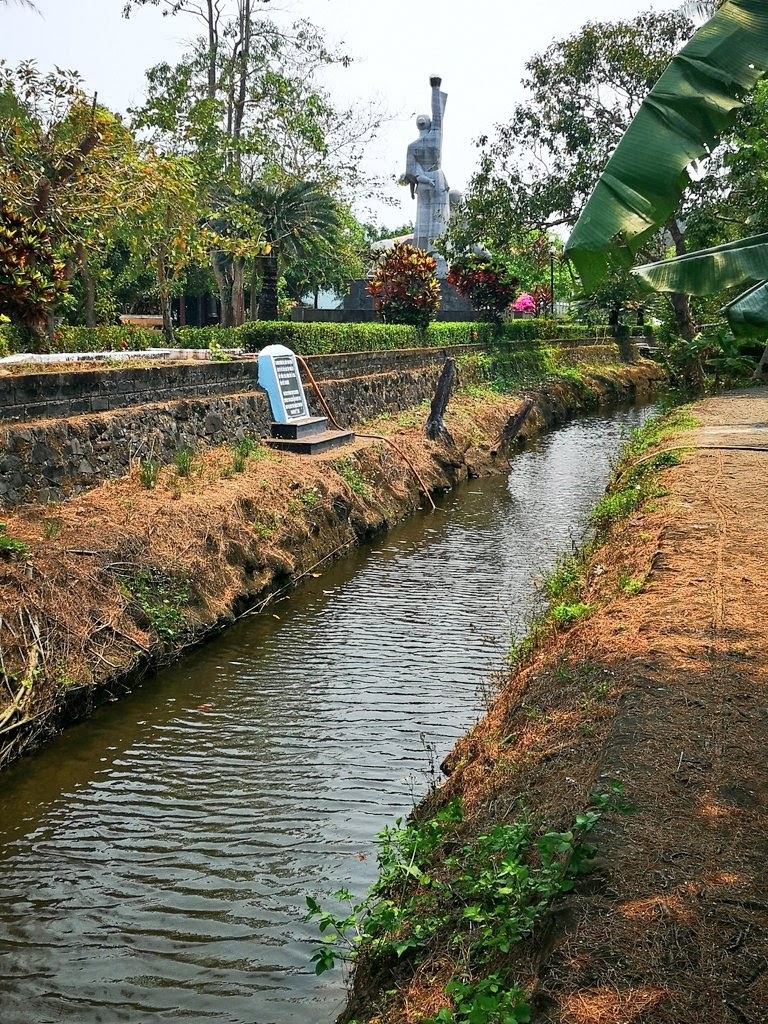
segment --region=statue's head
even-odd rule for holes
[[[417,128],[421,131],[428,130],[431,126],[432,122],[430,116],[423,114],[417,115],[416,122]]]

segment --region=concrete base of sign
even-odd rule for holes
[[[349,431],[328,430],[327,417],[306,417],[287,423],[272,422],[271,427],[271,438],[266,441],[267,445],[272,448],[298,454],[316,454],[351,443],[355,435]]]
[[[326,417],[306,417],[286,423],[276,422],[271,423],[271,434],[273,438],[292,440],[304,439],[328,430],[328,421]]]

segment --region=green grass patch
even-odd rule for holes
[[[131,577],[124,579],[122,586],[125,593],[140,607],[153,631],[166,643],[173,643],[183,638],[189,631],[183,610],[189,605],[192,593],[188,578],[184,573],[172,574],[157,568],[149,568],[136,571]]]
[[[550,619],[559,627],[567,627],[572,625],[588,616],[593,610],[593,606],[582,602],[570,603],[561,603],[552,606],[549,611]]]
[[[629,573],[625,571],[620,575],[619,582],[619,589],[625,595],[630,597],[638,595],[644,590],[647,580],[647,576],[638,577],[634,577]]]
[[[5,523],[0,522],[0,557],[6,559],[15,559],[20,560],[26,558],[29,553],[29,546],[24,542],[7,535],[7,527]]]
[[[174,455],[173,462],[179,477],[189,477],[193,468],[194,458],[194,451],[192,447],[188,445],[182,445]]]
[[[371,487],[365,477],[349,458],[346,458],[333,463],[336,470],[355,495],[363,499],[369,499],[371,495]]]
[[[541,588],[551,602],[559,601],[571,594],[580,590],[584,579],[585,564],[583,553],[577,554],[567,554],[560,557],[553,568],[542,577]]]
[[[142,487],[146,489],[153,489],[156,487],[161,468],[159,461],[150,458],[142,460],[139,465],[139,480]]]

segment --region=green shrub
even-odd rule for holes
[[[172,574],[155,567],[137,570],[131,578],[126,579],[123,585],[125,591],[141,609],[152,628],[163,642],[168,644],[177,642],[187,634],[187,625],[184,615],[184,610],[191,600],[192,593],[188,578],[185,573]]]
[[[460,258],[451,265],[447,280],[461,295],[469,299],[474,309],[479,310],[482,320],[500,324],[505,309],[511,304],[516,295],[520,280],[509,271],[505,263],[500,260],[491,260],[473,255],[469,255]]]
[[[29,552],[29,548],[27,544],[7,535],[6,523],[0,523],[0,557],[9,559],[13,558],[20,559],[26,557]]]
[[[161,466],[157,460],[150,458],[151,459],[142,460],[139,465],[139,478],[141,486],[146,489],[155,489],[160,474]]]
[[[255,352],[268,345],[282,344],[302,355],[318,355],[362,351],[390,350],[404,348],[462,343],[446,340],[452,336],[450,332],[441,332],[439,338],[432,333],[438,325],[432,325],[426,335],[414,326],[371,323],[349,324],[273,322],[259,321],[244,324],[239,330],[243,346],[248,351]],[[460,332],[460,338],[468,337],[470,332]]]
[[[164,341],[162,334],[149,329],[130,325],[105,325],[94,328],[62,326],[54,332],[49,351],[56,353],[114,351],[143,351],[147,349],[163,347]]]
[[[177,473],[181,477],[190,477],[194,460],[194,451],[192,447],[188,445],[182,445],[175,454],[173,460]]]
[[[183,349],[241,348],[254,352],[270,344],[282,344],[303,355],[320,355],[361,351],[382,351],[416,347],[442,347],[473,344],[491,344],[503,348],[505,342],[580,341],[595,339],[612,340],[608,329],[538,318],[505,321],[502,325],[467,322],[432,322],[425,331],[416,326],[375,323],[336,323],[248,322],[238,328],[204,327],[186,327],[175,330],[176,346]],[[55,330],[49,350],[56,353],[139,350],[167,347],[161,332],[130,325],[107,325],[91,328],[64,325]],[[25,350],[18,328],[0,321],[0,357]]]
[[[211,345],[221,349],[236,349],[242,346],[241,328],[225,328],[217,326],[209,326],[207,327],[181,327],[174,331],[176,346],[185,349],[210,349]]]

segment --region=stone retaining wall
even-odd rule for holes
[[[50,419],[105,412],[115,409],[155,402],[236,393],[255,388],[255,366],[253,362],[239,360],[225,363],[197,361],[193,363],[170,362],[163,365],[118,369],[91,368],[54,373],[34,373],[0,378],[0,421],[22,422],[46,418]]]
[[[0,377],[0,422],[26,422],[42,419],[55,419],[106,412],[154,403],[240,394],[257,390],[255,358],[251,357],[225,362],[194,361],[184,362],[170,361],[161,365],[120,368],[91,367],[54,373],[33,373]],[[486,350],[482,344],[348,353],[304,357],[317,381],[346,379],[383,373],[396,373],[444,365],[444,359]],[[618,351],[615,344],[552,342],[555,346],[581,354],[578,359],[593,362],[616,361]],[[510,348],[526,348],[526,343],[511,343]]]
[[[8,506],[61,501],[108,480],[125,475],[134,463],[148,459],[168,464],[182,446],[197,448],[234,442],[237,438],[267,436],[271,419],[265,395],[256,389],[254,360],[227,363],[195,364],[58,374],[39,374],[13,379],[18,393],[45,397],[48,415],[33,421],[5,424],[0,430],[0,501]],[[345,426],[354,426],[384,413],[396,414],[431,399],[445,356],[483,350],[475,346],[308,357],[307,361],[338,421]],[[615,345],[566,348],[568,362],[616,363],[618,354]],[[53,418],[56,403],[103,403],[83,408],[76,404],[74,414]],[[471,364],[462,370],[462,385],[474,382]],[[312,413],[321,413],[312,389],[306,389]],[[79,398],[63,395],[69,386],[81,389]],[[396,367],[386,372],[369,372],[380,367]],[[164,399],[175,390],[176,399]]]
[[[126,475],[132,464],[149,458],[168,464],[182,446],[188,445],[194,449],[232,442],[245,436],[262,437],[268,434],[271,417],[265,395],[259,391],[146,405],[136,408],[7,426],[0,430],[0,500],[8,506],[61,501],[108,480]],[[441,368],[437,365],[423,369],[323,382],[322,389],[331,409],[343,425],[350,426],[385,412],[397,413],[431,398]],[[309,406],[314,415],[322,413],[312,392],[308,390]]]
[[[91,368],[52,373],[34,373],[0,377],[0,422],[25,422],[42,419],[54,419],[105,412],[153,403],[239,394],[257,390],[255,358],[251,357],[227,362],[196,361],[185,363],[173,361],[161,365],[124,368]],[[343,379],[383,372],[400,372],[443,364],[448,355],[458,356],[474,350],[482,350],[482,344],[444,348],[364,352],[305,357],[317,380]]]

